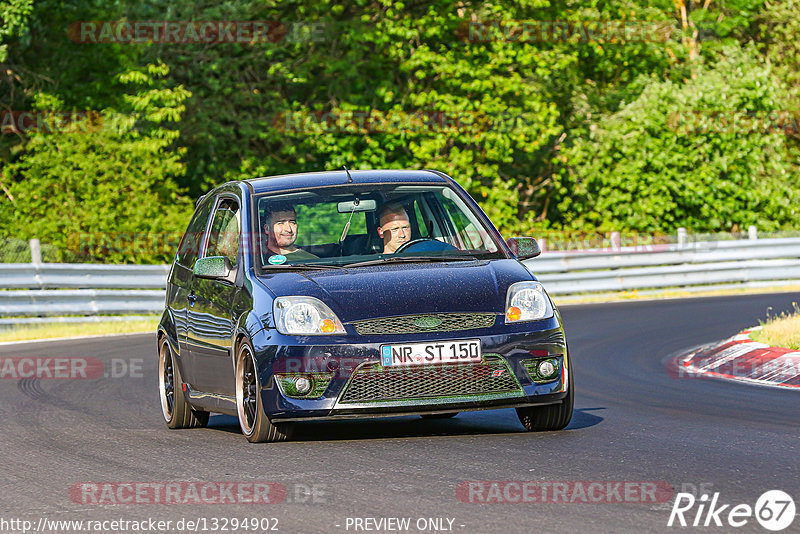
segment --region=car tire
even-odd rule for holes
[[[517,414],[520,421],[527,431],[555,431],[564,429],[569,423],[572,417],[574,404],[574,374],[570,373],[569,377],[567,397],[557,404],[549,405],[538,407],[524,407],[516,409]]]
[[[294,423],[271,423],[263,408],[261,394],[262,388],[257,369],[254,353],[249,341],[244,340],[238,345],[235,369],[236,391],[236,404],[239,421],[242,432],[250,443],[286,441],[290,438],[294,428]]]
[[[445,419],[452,418],[458,415],[459,412],[451,412],[449,413],[426,414],[421,414],[422,419]]]
[[[163,336],[159,343],[159,362],[158,366],[159,388],[159,394],[163,417],[169,429],[179,429],[205,427],[208,423],[210,412],[194,410],[187,401],[183,393],[183,382],[170,344],[166,336]]]

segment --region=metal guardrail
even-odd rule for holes
[[[142,314],[152,314],[160,312],[164,308],[166,279],[170,265],[140,265],[56,264],[0,264],[0,288],[7,290],[0,291],[0,324],[43,322],[32,317],[50,317],[55,321],[57,316],[88,316]]]
[[[682,246],[677,244],[655,245],[644,247],[622,247],[614,250],[592,251],[546,252],[536,258],[524,262],[537,273],[545,273],[587,270],[595,270],[682,264],[700,264],[720,262],[765,259],[800,258],[800,238],[712,241],[689,243]]]
[[[615,250],[585,252],[581,251],[545,253],[524,263],[545,285],[549,293],[556,295],[570,295],[588,293],[703,286],[711,289],[723,284],[727,288],[736,283],[745,285],[773,281],[777,286],[795,282],[800,284],[800,238],[700,242],[654,246],[647,251],[639,247],[619,248]]]
[[[111,315],[153,313],[163,310],[165,302],[165,290],[104,290],[82,289],[80,290],[25,290],[0,292],[0,315],[13,316],[68,315]]]
[[[622,247],[609,251],[548,252],[523,263],[545,284],[549,293],[560,296],[569,295],[682,287],[688,290],[775,285],[800,284],[800,238],[785,238],[702,242],[652,246],[645,250],[640,247]],[[145,266],[80,264],[0,264],[0,290],[0,315],[0,324],[16,322],[42,322],[36,317],[77,316],[90,316],[158,313],[163,309],[168,265]]]
[[[0,288],[15,289],[61,289],[65,288],[116,289],[165,289],[166,277],[170,269],[170,265],[113,265],[91,264],[40,264],[0,264]]]

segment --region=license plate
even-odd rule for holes
[[[395,366],[407,366],[452,363],[481,363],[481,342],[477,339],[472,340],[448,341],[422,343],[381,345],[381,362],[384,367]]]

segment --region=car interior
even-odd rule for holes
[[[295,205],[298,223],[298,238],[296,245],[302,249],[321,258],[379,254],[383,249],[383,241],[376,231],[379,225],[378,216],[381,206],[389,202],[401,204],[410,215],[411,235],[412,240],[429,235],[426,228],[424,235],[420,230],[420,222],[413,215],[415,211],[415,198],[411,195],[388,199],[380,193],[359,196],[361,200],[375,200],[376,208],[368,211],[354,211],[351,218],[349,213],[340,213],[340,218],[346,222],[337,221],[335,217],[331,218],[323,232],[314,232],[310,227],[310,218],[320,218],[318,203],[299,200]],[[262,261],[266,261],[266,233],[262,237]],[[352,232],[348,231],[342,240],[338,239],[349,219]],[[352,202],[353,195],[342,196],[342,203]],[[320,236],[334,232],[337,236],[327,235],[329,239],[319,242]],[[262,207],[259,214],[263,222],[266,209]],[[333,204],[328,198],[327,203]]]
[[[439,191],[421,187],[408,186],[387,190],[342,193],[328,191],[295,193],[278,197],[262,197],[259,202],[259,228],[263,229],[266,215],[272,203],[290,204],[295,209],[298,227],[296,246],[320,258],[335,258],[382,254],[383,240],[377,231],[379,224],[378,217],[382,207],[390,203],[402,205],[409,217],[411,233],[409,242],[421,239],[438,240],[446,247],[442,249],[477,250],[496,249],[477,220],[470,220],[467,207],[458,205],[454,199],[455,193],[445,188]],[[264,232],[260,236],[262,265],[266,263],[270,255],[266,246],[267,236]]]

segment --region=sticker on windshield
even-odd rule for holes
[[[268,263],[272,264],[273,265],[279,265],[285,263],[287,259],[284,255],[277,254],[277,255],[270,256],[268,259]]]

